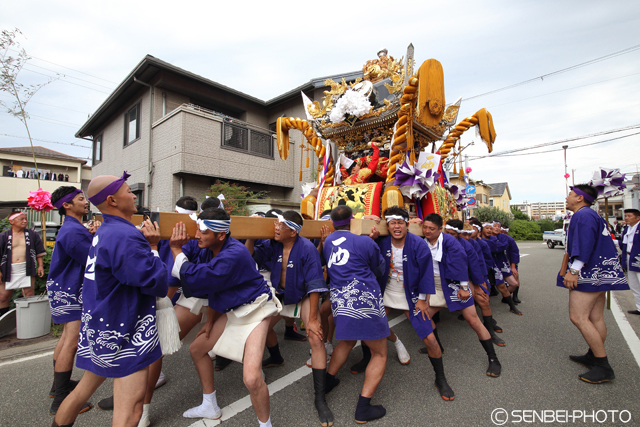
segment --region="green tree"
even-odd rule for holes
[[[542,232],[555,230],[557,228],[555,223],[553,221],[546,219],[542,219],[537,221],[538,224]]]
[[[245,216],[249,216],[249,211],[246,205],[249,199],[257,199],[264,198],[266,194],[265,192],[251,192],[248,188],[235,183],[231,183],[223,181],[216,180],[215,184],[207,191],[206,195],[212,197],[216,197],[221,194],[225,196],[223,202],[225,210],[231,215]]]
[[[478,220],[482,222],[499,221],[503,227],[508,227],[511,221],[510,214],[499,209],[495,207],[479,207],[474,211],[474,215]]]
[[[542,240],[542,233],[540,227],[537,223],[533,221],[521,220],[515,220],[510,223],[509,229],[509,234],[516,240]]]
[[[521,210],[514,206],[512,206],[511,209],[511,211],[513,215],[515,220],[524,220],[528,221],[530,220],[529,216],[522,212]]]

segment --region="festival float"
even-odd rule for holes
[[[377,59],[367,61],[362,68],[363,77],[351,82],[326,80],[325,85],[329,87],[321,101],[312,101],[302,92],[306,119],[287,117],[278,118],[276,127],[278,152],[282,160],[287,160],[290,144],[289,131],[296,128],[303,134],[303,141],[299,148],[315,153],[318,159],[318,177],[316,182],[308,186],[301,205],[301,213],[305,219],[316,219],[325,210],[343,204],[351,207],[355,218],[371,215],[379,216],[388,207],[396,205],[407,209],[411,216],[423,217],[432,212],[440,214],[447,221],[468,204],[464,188],[449,183],[444,165],[453,163],[456,175],[456,162],[461,160],[460,135],[474,126],[491,153],[496,135],[491,114],[483,109],[457,123],[461,100],[447,105],[445,99],[443,66],[435,59],[426,60],[414,71],[413,48],[410,44],[405,59],[396,60],[384,49],[377,53]],[[460,176],[464,173],[460,164]]]
[[[387,234],[386,224],[361,218],[367,215],[380,216],[388,206],[406,207],[411,216],[421,218],[432,212],[438,213],[446,221],[467,205],[465,189],[448,181],[446,166],[453,164],[453,173],[457,175],[456,162],[461,161],[460,136],[474,126],[491,153],[496,135],[491,115],[485,108],[457,123],[457,118],[461,103],[460,99],[448,106],[445,101],[443,67],[436,59],[428,59],[414,72],[413,46],[409,44],[406,59],[395,60],[385,49],[378,52],[377,59],[367,61],[362,68],[363,77],[351,82],[326,80],[325,85],[329,87],[321,101],[312,101],[302,92],[302,97],[306,118],[278,117],[276,128],[278,153],[283,161],[288,158],[290,146],[289,131],[296,129],[303,134],[300,150],[314,153],[318,160],[318,180],[305,186],[300,212],[305,219],[300,235],[309,238],[320,238],[322,226],[331,225],[317,219],[322,212],[340,205],[350,205],[356,219],[351,222],[351,233],[368,234],[375,226],[383,236]],[[231,233],[234,238],[268,239],[274,237],[273,218],[232,216]],[[196,235],[196,223],[186,214],[167,212],[151,212],[151,220],[158,222],[161,239],[170,239],[175,223],[184,222],[191,237]],[[411,223],[408,231],[421,235],[421,226]],[[134,214],[133,223],[139,225],[143,220],[142,216]],[[460,163],[460,177],[464,174]],[[300,180],[302,180],[302,154]]]

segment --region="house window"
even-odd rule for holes
[[[493,207],[494,205],[494,201],[492,197],[489,201],[489,206]]]
[[[124,119],[124,146],[128,145],[140,138],[140,102],[134,106],[125,114]]]
[[[487,204],[487,196],[488,195],[484,194],[482,196],[482,202],[485,204]]]
[[[274,154],[274,144],[273,137],[270,133],[256,131],[243,125],[230,123],[225,120],[223,124],[222,143],[222,147],[262,157],[273,158]]]
[[[100,163],[102,159],[102,146],[103,134],[101,134],[94,138],[93,149],[93,165]]]

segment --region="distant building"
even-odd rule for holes
[[[538,202],[530,204],[531,214],[531,219],[549,219],[554,220],[558,217],[566,215],[566,201],[556,201],[554,202]]]
[[[510,206],[514,207],[519,210],[530,218],[532,218],[532,214],[531,205],[530,203],[524,203],[520,204],[513,204]]]
[[[68,185],[83,189],[86,193],[91,176],[91,167],[86,166],[87,161],[39,146],[33,148],[36,157],[37,169],[34,163],[31,146],[25,147],[14,147],[0,148],[0,165],[2,169],[2,175],[0,179],[0,219],[8,216],[12,210],[26,208],[29,191],[36,191],[38,187],[37,175],[39,175],[41,188],[52,193],[61,185]],[[58,214],[51,212],[46,220],[59,222]]]
[[[510,206],[510,200],[512,199],[507,181],[500,183],[492,183],[486,184],[491,187],[491,191],[489,195],[489,207],[496,207],[501,210],[510,214],[511,213]]]
[[[481,180],[469,179],[469,184],[474,186],[477,190],[473,196],[476,200],[476,204],[469,206],[469,210],[470,216],[474,216],[473,211],[479,207],[488,207],[489,205],[490,196],[492,189],[491,185],[486,184]],[[456,175],[455,177],[450,178],[450,182],[456,185],[464,187],[466,185],[464,181],[459,179]]]
[[[76,137],[93,139],[93,175],[109,174],[118,176],[125,170],[132,175],[128,182],[141,204],[153,210],[172,211],[176,200],[185,194],[203,200],[206,192],[217,179],[241,184],[253,191],[265,191],[271,199],[298,207],[301,200],[301,183],[315,181],[317,160],[312,154],[310,167],[304,169],[303,182],[299,181],[299,168],[307,153],[300,150],[301,134],[296,129],[290,132],[289,158],[284,162],[278,155],[274,130],[278,116],[306,118],[300,92],[304,92],[311,100],[323,98],[326,78],[318,78],[268,101],[264,101],[147,55],[131,72],[78,131]],[[339,81],[343,78],[350,82],[363,75],[361,71],[330,77]]]

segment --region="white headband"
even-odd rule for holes
[[[276,214],[277,219],[280,223],[284,223],[286,225],[291,229],[297,232],[298,233],[300,233],[302,226],[291,221],[285,219],[282,215]]]
[[[501,227],[501,230],[505,231],[509,231],[509,228],[505,228]]]
[[[331,219],[330,214],[326,215],[320,218],[319,220],[323,221],[327,221]]]
[[[176,212],[183,214],[192,214],[196,213],[196,211],[182,208],[176,205],[175,208],[174,208]]]
[[[408,222],[408,220],[402,216],[400,215],[387,215],[385,218],[387,223],[388,223],[392,220],[396,219]]]
[[[461,233],[471,234],[475,231],[471,230],[466,229],[468,230],[463,229],[462,231],[461,229]]]
[[[484,227],[489,226],[493,226],[493,224],[494,223],[486,222],[481,225]]]
[[[231,220],[204,220],[197,218],[196,214],[194,213],[189,215],[192,220],[196,221],[200,231],[204,231],[208,229],[214,232],[224,232],[228,234],[229,232]]]
[[[479,231],[481,231],[481,227],[476,224],[472,224],[473,228],[474,227]]]
[[[449,229],[458,232],[456,233],[461,233],[463,232],[459,229],[455,227],[451,226],[447,224],[445,227],[445,229]]]

